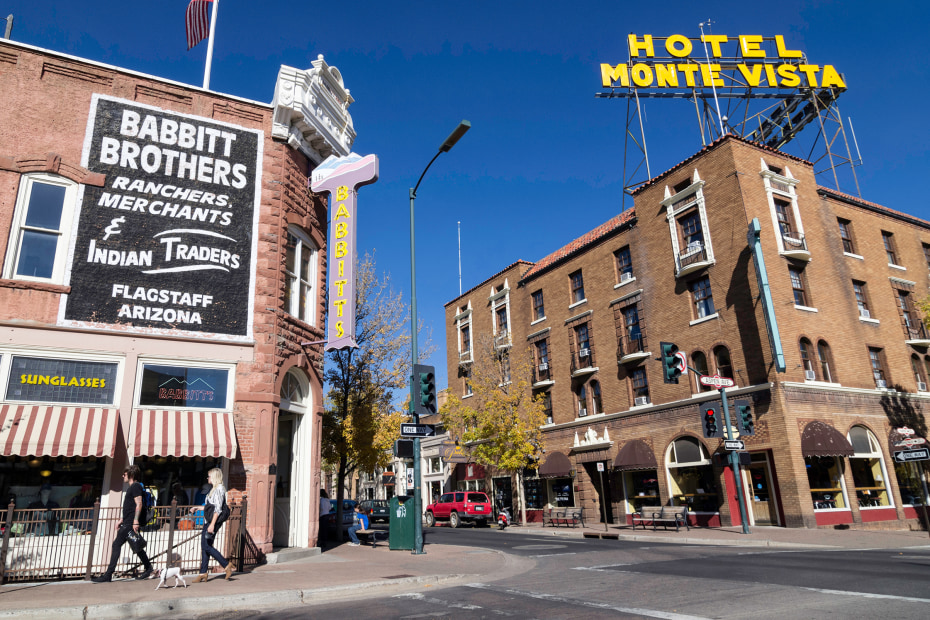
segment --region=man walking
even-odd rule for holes
[[[130,547],[142,562],[144,571],[137,579],[147,579],[153,572],[151,563],[144,549],[144,540],[139,533],[140,529],[140,519],[142,511],[144,490],[140,482],[141,476],[141,471],[138,465],[130,465],[124,469],[123,479],[129,486],[124,497],[122,519],[117,526],[117,533],[112,545],[112,551],[109,565],[105,573],[91,579],[95,583],[110,582],[120,557],[120,552],[124,543],[129,542]]]

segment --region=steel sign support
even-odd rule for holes
[[[729,451],[728,456],[734,477],[736,487],[743,534],[750,534],[748,523],[747,512],[743,492],[738,453],[734,451]],[[733,440],[731,424],[727,399],[725,388],[721,387],[719,391],[721,395],[722,406],[724,414],[725,432],[726,439],[729,441]]]

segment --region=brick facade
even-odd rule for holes
[[[471,324],[474,335],[491,327],[487,296],[498,281],[508,276],[513,343],[547,340],[549,377],[536,377],[535,390],[550,392],[553,422],[545,427],[546,453],[562,452],[572,461],[574,504],[585,507],[589,520],[599,519],[605,501],[610,522],[625,522],[637,504],[690,503],[694,522],[710,525],[739,524],[732,473],[724,466],[722,440],[703,438],[702,405],[720,398],[718,391],[701,387],[693,371],[674,384],[664,383],[659,342],[674,342],[695,367],[705,361],[709,375],[719,371],[736,383],[726,392],[732,415],[734,399],[749,401],[755,418],[755,435],[743,438],[753,463],[744,469],[752,521],[794,527],[842,524],[894,527],[917,524],[910,494],[903,498],[892,456],[891,430],[904,425],[926,435],[922,409],[927,403],[928,344],[915,302],[928,294],[930,223],[817,185],[811,163],[728,135],[634,191],[636,206],[534,264],[517,263],[446,305],[450,390],[461,392],[466,363],[459,363],[455,315],[469,302],[477,313]],[[804,458],[813,454],[802,443],[802,432],[811,421],[826,422],[842,436],[867,428],[882,458],[838,457],[839,472],[829,483],[841,492],[813,491],[808,471],[834,461]],[[747,232],[754,217],[761,225],[761,245],[786,363],[785,373],[777,373]],[[654,452],[656,470],[614,461],[632,440],[641,440]],[[701,447],[699,464],[678,470],[670,459],[693,450],[695,440]],[[861,313],[852,281],[867,286],[869,314]],[[852,232],[853,252],[845,252],[838,219]],[[533,315],[533,296],[542,292],[546,318]],[[601,490],[595,462],[606,461],[605,492]],[[873,373],[869,347],[883,366],[880,375]],[[573,296],[579,271],[583,280],[583,300]],[[895,257],[891,265],[884,245],[890,233]],[[587,358],[580,358],[581,344],[587,343]],[[547,506],[557,505],[550,489]]]

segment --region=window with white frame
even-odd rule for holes
[[[798,206],[796,188],[798,182],[787,167],[782,168],[775,165],[769,164],[762,160],[760,174],[763,180],[772,222],[774,229],[778,232],[775,236],[779,252],[806,250],[807,248],[804,238],[804,230]]]
[[[4,276],[10,278],[63,284],[73,217],[76,209],[78,193],[78,184],[59,176],[43,173],[22,175],[16,203],[4,269]]]
[[[511,342],[509,330],[509,285],[506,278],[502,286],[492,287],[492,293],[489,299],[492,311],[492,318],[495,342],[495,346],[500,347],[510,346]]]
[[[664,199],[662,203],[666,210],[666,217],[669,225],[673,252],[676,262],[676,272],[692,271],[702,265],[714,262],[714,257],[711,236],[707,226],[706,206],[703,191],[704,182],[695,170],[691,179],[686,179],[670,188],[666,186]]]
[[[472,348],[471,317],[471,302],[469,301],[466,305],[462,306],[455,318],[458,334],[458,343],[459,358],[461,362],[468,362],[472,360],[471,352]]]
[[[286,280],[284,299],[284,309],[293,316],[311,325],[316,323],[317,305],[315,301],[315,290],[317,267],[317,249],[306,233],[295,226],[289,226],[287,233],[287,241],[285,267]]]
[[[867,428],[860,426],[853,426],[848,433],[848,438],[854,449],[854,454],[849,457],[850,470],[856,489],[857,500],[860,508],[880,507],[891,505],[886,483],[887,475],[881,450],[875,437]]]

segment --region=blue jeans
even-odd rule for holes
[[[354,524],[348,528],[348,534],[350,539],[353,543],[360,544],[360,542],[356,534],[358,530],[364,529],[361,524]]]
[[[204,524],[202,531],[201,539],[202,561],[201,560],[200,574],[208,573],[209,558],[212,557],[225,569],[229,562],[222,555],[213,545],[215,534],[210,534],[207,530],[209,524]]]

